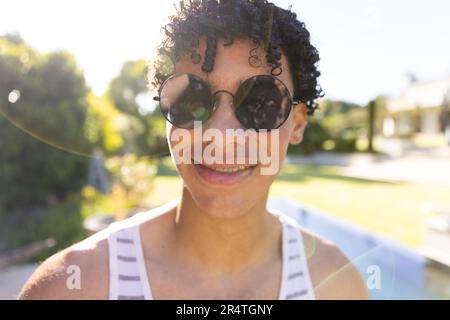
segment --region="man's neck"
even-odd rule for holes
[[[198,207],[189,192],[184,188],[178,210],[179,219],[175,227],[175,240],[178,248],[182,248],[182,255],[200,264],[209,272],[216,274],[227,272],[238,272],[243,269],[261,264],[277,255],[278,251],[281,228],[277,218],[268,212],[266,208],[267,195],[254,206],[245,212],[241,212],[238,216],[225,218],[216,216],[204,211]]]

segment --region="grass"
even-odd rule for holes
[[[341,175],[339,167],[323,167],[285,164],[278,178],[271,188],[270,196],[290,198],[320,209],[331,215],[344,219],[375,233],[400,242],[410,247],[417,248],[422,244],[426,217],[423,209],[432,204],[450,207],[450,188],[416,183],[394,183],[346,177]],[[152,199],[155,205],[161,204],[180,195],[182,183],[169,159],[165,159],[160,165]]]

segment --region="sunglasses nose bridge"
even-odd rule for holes
[[[233,103],[234,95],[228,91],[224,90],[218,90],[213,95],[213,112],[211,118],[206,122],[205,126],[209,128],[213,128],[221,130],[225,133],[225,129],[235,129],[242,128],[241,124],[236,117],[234,113]],[[227,93],[225,94],[218,94],[220,93]]]
[[[219,90],[213,93],[213,99],[214,109],[217,108],[217,101],[220,101],[222,96],[222,97],[226,95],[230,96],[231,105],[233,102],[234,96],[235,95],[230,92],[226,90]],[[223,93],[222,95],[220,97],[220,95],[218,94]]]

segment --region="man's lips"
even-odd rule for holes
[[[241,171],[243,171],[254,167],[256,165],[214,165],[200,164],[196,164],[202,166],[210,170],[226,173],[231,173]]]
[[[244,180],[251,175],[256,165],[234,165],[226,164],[214,165],[198,164],[194,164],[193,166],[195,170],[202,179],[211,184],[222,185],[231,185],[239,183]]]
[[[209,164],[202,162],[201,163],[197,162],[193,159],[191,159],[192,163],[196,165],[201,165],[209,169],[222,172],[233,172],[245,170],[256,166],[256,164],[246,164],[250,161],[244,161],[244,163],[228,164],[227,163],[221,164]]]

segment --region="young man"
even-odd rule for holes
[[[157,90],[161,110],[167,121],[167,137],[172,156],[183,182],[182,198],[117,223],[105,230],[55,255],[44,262],[30,279],[19,296],[24,299],[367,299],[367,293],[361,277],[356,269],[337,247],[302,228],[279,212],[269,212],[266,207],[269,190],[280,168],[276,165],[274,170],[264,170],[275,164],[282,164],[288,145],[301,143],[308,117],[315,109],[315,101],[322,93],[317,84],[318,71],[316,65],[319,59],[317,50],[311,45],[308,31],[292,12],[261,0],[222,0],[181,2],[177,13],[165,28],[166,36],[158,52],[173,62],[171,69],[155,62],[152,86]],[[80,272],[80,288],[75,290],[67,287],[67,269],[74,265]],[[245,151],[239,159],[237,150],[238,146]],[[195,137],[200,125],[204,133]],[[231,142],[225,139],[235,132]],[[271,160],[263,162],[262,155]]]

